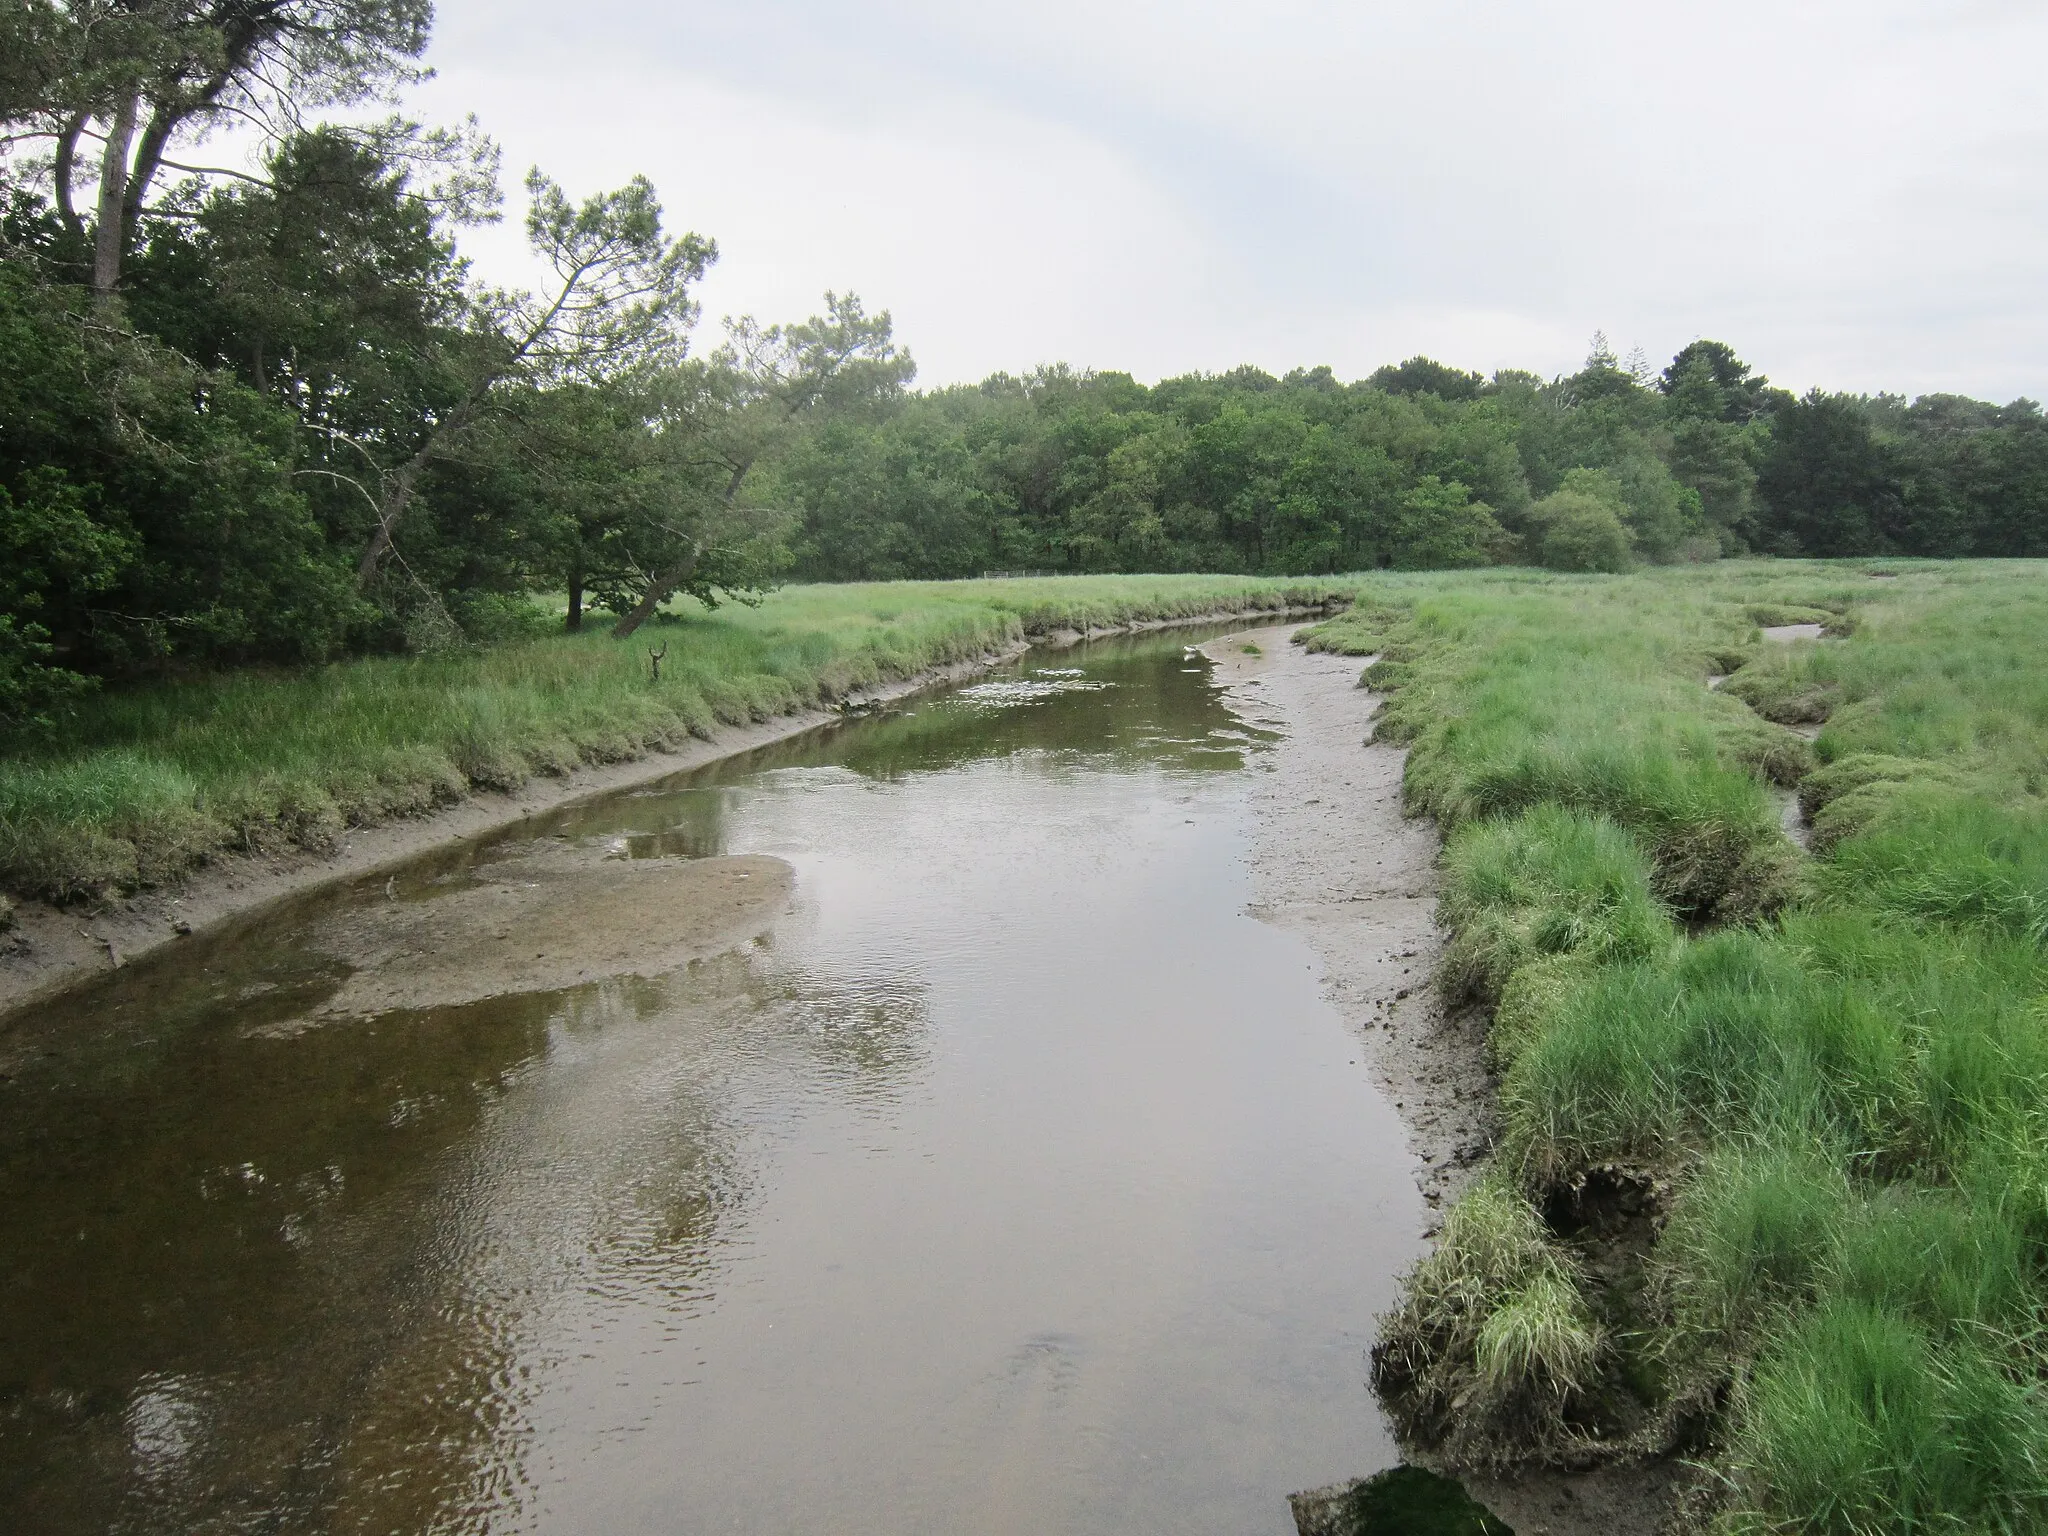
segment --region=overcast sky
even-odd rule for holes
[[[474,110],[506,147],[509,184],[535,162],[580,194],[646,172],[676,224],[716,237],[723,256],[702,293],[707,316],[801,317],[830,286],[891,310],[928,386],[1054,361],[1157,377],[1252,362],[1274,371],[1326,362],[1347,379],[1419,351],[1468,368],[1572,369],[1595,328],[1661,362],[1696,335],[1722,339],[1784,386],[2048,397],[2048,0],[1647,0],[1037,1],[826,0],[440,0],[432,82],[412,105],[435,120]],[[485,267],[507,271],[513,227],[470,242]]]

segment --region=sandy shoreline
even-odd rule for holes
[[[0,934],[0,1030],[22,1010],[89,978],[129,964],[190,937],[250,918],[279,902],[337,883],[394,869],[432,850],[491,835],[528,817],[691,770],[843,721],[840,710],[810,710],[749,726],[721,730],[709,739],[615,764],[582,768],[560,778],[535,778],[514,792],[478,791],[434,813],[348,830],[332,852],[228,857],[202,867],[181,883],[88,907],[20,901],[11,930]],[[1038,647],[1057,649],[1097,638],[1174,627],[1292,617],[1322,610],[1290,609],[1216,613],[1030,636],[1026,641],[852,696],[854,706],[887,702],[974,677]]]
[[[1375,1077],[1405,1125],[1417,1184],[1432,1209],[1443,1209],[1482,1170],[1496,1134],[1496,1083],[1488,1066],[1484,1020],[1475,1013],[1446,1015],[1433,981],[1444,938],[1436,923],[1439,837],[1433,822],[1404,818],[1400,798],[1406,750],[1368,741],[1381,697],[1359,686],[1360,659],[1312,653],[1289,642],[1294,630],[1268,629],[1218,638],[1202,646],[1233,708],[1251,723],[1281,730],[1285,736],[1260,763],[1261,779],[1252,792],[1254,915],[1303,936],[1321,960],[1325,996],[1366,1043]],[[1671,1513],[1672,1478],[1668,1469],[1622,1467],[1581,1474],[1539,1473],[1508,1479],[1464,1478],[1467,1488],[1522,1536],[1650,1536]]]

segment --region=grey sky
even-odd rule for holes
[[[1719,337],[1785,386],[2048,396],[2048,93],[2048,4],[2041,0],[1720,0],[1719,4],[1267,1],[1034,0],[1034,4],[792,0],[441,1],[433,82],[415,105],[437,119],[474,109],[519,170],[536,161],[579,193],[646,171],[676,223],[717,237],[724,257],[703,294],[707,315],[802,316],[830,286],[891,309],[928,385],[1056,361],[1158,376],[1253,362],[1274,370],[1326,362],[1347,378],[1421,350],[1466,367],[1571,368],[1598,326],[1621,352],[1639,342],[1659,363],[1694,335]],[[485,268],[509,269],[510,228],[473,242]]]

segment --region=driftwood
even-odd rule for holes
[[[668,643],[666,639],[658,650],[650,648],[649,653],[653,681],[659,682],[660,666],[665,656]]]

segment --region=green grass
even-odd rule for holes
[[[669,620],[622,644],[593,630],[435,656],[362,660],[298,673],[241,672],[109,692],[89,699],[57,743],[0,759],[0,888],[58,900],[101,895],[170,880],[224,851],[329,847],[344,828],[427,811],[481,789],[506,789],[583,765],[626,760],[731,726],[784,716],[1056,629],[1096,628],[1318,601],[1350,590],[1338,583],[1169,576],[791,587],[772,594],[758,609],[731,607]],[[652,679],[647,651],[666,643],[659,681]]]
[[[2039,563],[1900,564],[1891,582],[1849,565],[1749,563],[1603,579],[1500,573],[1374,582],[1310,643],[1377,659],[1366,680],[1392,692],[1380,731],[1410,745],[1408,803],[1446,827],[1447,997],[1491,1009],[1503,1121],[1494,1171],[1457,1209],[1386,1324],[1376,1374],[1405,1431],[1471,1463],[1593,1458],[1688,1447],[1711,1471],[1720,1531],[1823,1533],[2048,1531],[2048,578]],[[1544,1346],[1563,1390],[1519,1393],[1514,1415],[1486,1408],[1494,1377],[1527,1376]],[[1811,859],[1782,836],[1772,791],[1793,784],[1815,830]],[[1453,1256],[1476,1232],[1515,1232],[1513,1272]],[[1585,1217],[1587,1190],[1657,1190],[1648,1210]],[[1591,1318],[1611,1343],[1582,1357],[1561,1342],[1569,1318]],[[1823,623],[1830,639],[1779,645],[1759,625]],[[1821,726],[1811,746],[1776,722]]]

